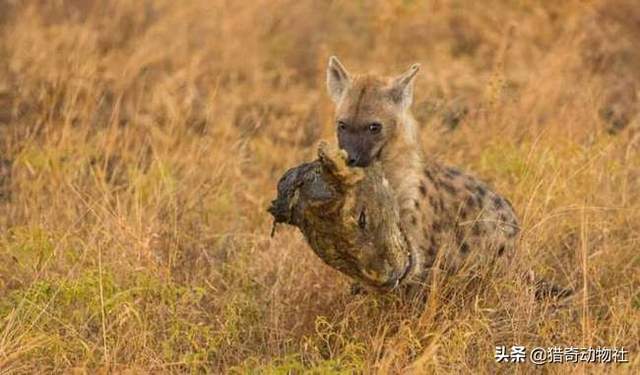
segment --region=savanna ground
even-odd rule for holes
[[[531,366],[495,364],[495,345],[624,347],[630,351],[627,365],[549,364],[538,369],[550,373],[582,372],[640,372],[640,119],[637,115],[640,83],[640,10],[634,0],[594,1],[266,1],[3,1],[0,11],[0,373],[93,372],[328,373],[489,373],[533,370]],[[313,158],[318,139],[333,139],[332,108],[324,88],[324,67],[330,54],[337,54],[350,70],[397,74],[414,62],[422,63],[413,104],[427,155],[471,170],[512,200],[524,226],[517,262],[530,265],[537,272],[577,291],[560,309],[548,302],[535,303],[531,291],[512,279],[498,276],[471,292],[464,273],[433,284],[425,307],[417,308],[389,295],[349,295],[349,281],[317,259],[296,229],[282,227],[270,238],[271,220],[265,210],[285,169]]]

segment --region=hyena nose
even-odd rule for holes
[[[351,155],[349,157],[348,155],[347,162],[348,166],[355,166],[357,163],[359,158],[355,156]]]

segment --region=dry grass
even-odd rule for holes
[[[631,362],[625,365],[546,365],[543,372],[640,372],[640,145],[637,114],[640,83],[640,12],[635,1],[390,1],[386,2],[334,1],[100,1],[1,1],[0,7],[0,372],[244,372],[485,373],[533,370],[527,365],[496,365],[494,345],[559,346],[626,346]],[[493,279],[471,292],[464,274],[440,281],[425,307],[420,309],[389,296],[349,296],[347,279],[317,260],[297,231],[287,227],[270,239],[270,219],[265,210],[275,191],[275,183],[285,169],[312,158],[316,141],[332,137],[331,106],[324,92],[324,65],[334,52],[352,69],[396,73],[417,61],[424,65],[417,82],[415,108],[427,154],[473,171],[511,199],[525,226],[518,261],[579,291],[563,308],[533,302],[532,293],[510,279]]]

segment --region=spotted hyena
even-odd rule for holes
[[[478,179],[455,168],[443,165],[422,153],[415,122],[410,110],[412,101],[414,79],[419,70],[419,64],[412,65],[406,72],[394,77],[350,74],[336,57],[331,57],[327,69],[327,85],[329,94],[335,104],[335,122],[339,147],[347,152],[349,166],[367,168],[373,163],[381,163],[384,174],[393,189],[400,212],[400,221],[410,246],[410,251],[404,262],[398,262],[395,272],[387,273],[389,280],[380,281],[385,285],[417,285],[425,282],[430,270],[437,260],[449,270],[456,270],[471,257],[489,262],[499,259],[509,262],[515,252],[515,244],[519,231],[518,221],[511,203]]]

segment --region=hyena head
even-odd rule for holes
[[[383,159],[387,146],[395,142],[413,142],[415,137],[414,123],[408,115],[413,95],[413,80],[419,69],[419,64],[414,64],[406,71],[398,76],[392,77],[384,77],[372,75],[350,75],[345,68],[336,57],[332,56],[329,60],[327,71],[327,86],[329,94],[336,106],[335,119],[339,146],[347,152],[349,166],[367,167],[376,160]]]

